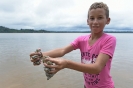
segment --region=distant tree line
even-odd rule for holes
[[[22,29],[18,30],[16,29],[12,29],[2,26],[0,26],[0,33],[45,33],[50,31],[43,30],[39,30],[27,29]]]
[[[3,26],[0,26],[0,33],[87,33],[91,31],[53,31],[41,30],[27,29],[20,29],[20,30],[8,28]]]

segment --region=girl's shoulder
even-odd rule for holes
[[[116,40],[116,37],[110,34],[104,33],[104,36],[101,38],[108,39],[112,39]]]

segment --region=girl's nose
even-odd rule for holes
[[[97,24],[98,22],[98,20],[96,19],[94,19],[93,23]]]

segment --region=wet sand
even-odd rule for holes
[[[0,84],[0,88],[75,88],[81,88],[83,87],[83,83],[82,74],[81,72],[77,72],[69,69],[64,69],[61,71],[57,73],[49,80],[46,79],[45,73],[43,69],[43,65],[37,66],[33,66],[31,62],[28,60],[24,61],[18,60],[14,61],[14,59],[10,60],[7,61],[9,62],[4,61],[0,63],[0,79],[1,77]]]
[[[49,80],[46,79],[45,73],[43,69],[43,65],[37,66],[33,66],[29,59],[24,58],[26,59],[24,61],[20,59],[17,60],[17,58],[15,59],[8,59],[8,63],[7,60],[4,60],[0,62],[0,79],[1,77],[0,84],[0,88],[83,88],[83,77],[81,72],[79,72],[72,70],[68,69],[64,69],[59,72],[56,74]],[[111,70],[111,72],[113,79],[115,82],[115,87],[118,88],[131,88],[132,85],[133,87],[133,74],[123,70],[124,71],[118,70],[114,68],[114,69]]]

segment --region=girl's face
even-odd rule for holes
[[[92,33],[102,33],[104,28],[106,24],[109,24],[110,20],[110,18],[106,18],[106,14],[104,9],[102,8],[96,8],[98,9],[94,9],[90,10],[88,14],[89,14],[89,16],[87,20],[87,24],[88,24],[90,28]]]

